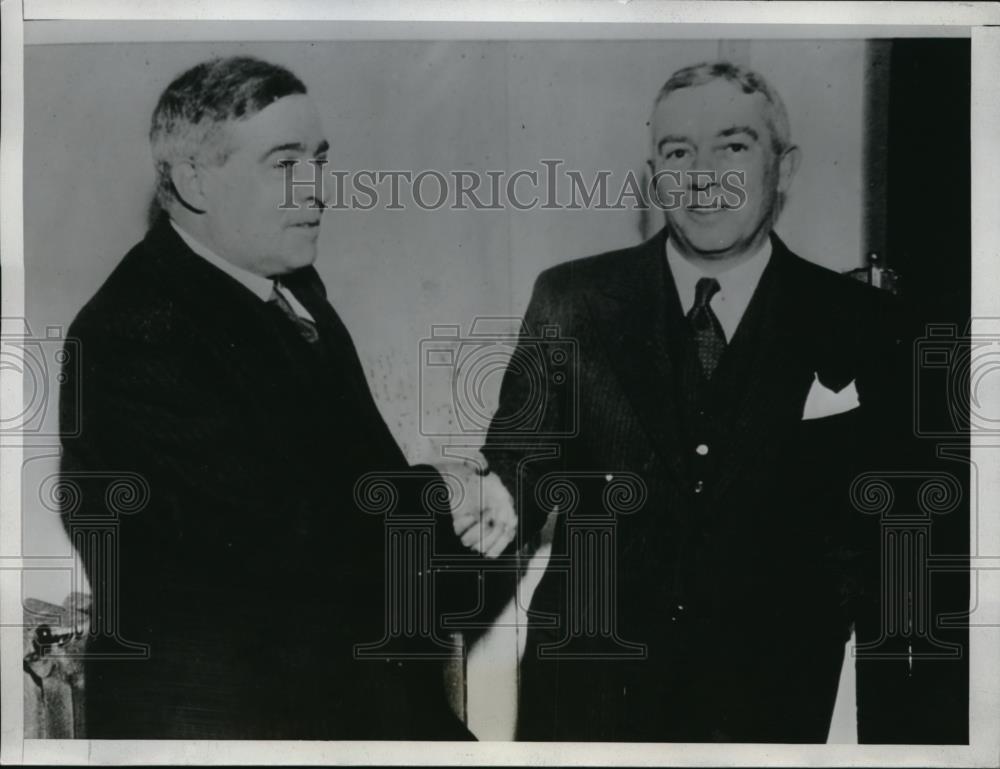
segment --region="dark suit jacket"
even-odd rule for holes
[[[561,264],[540,274],[526,315],[524,334],[503,382],[498,409],[484,453],[516,498],[522,538],[537,532],[556,503],[559,507],[551,564],[533,597],[528,641],[522,664],[519,739],[679,741],[824,741],[830,723],[845,642],[864,590],[865,558],[877,550],[877,529],[849,503],[850,481],[885,449],[885,440],[899,425],[892,408],[899,344],[888,296],[796,257],[772,234],[773,257],[709,387],[693,380],[687,327],[665,257],[665,231],[636,247]],[[833,391],[855,380],[862,407],[839,415],[803,422],[803,407],[815,375]],[[711,413],[696,398],[706,386]],[[568,354],[546,355],[561,345]]]
[[[365,512],[355,499],[355,484],[365,473],[413,474],[375,406],[349,334],[327,301],[319,275],[310,267],[289,277],[288,284],[317,320],[322,344],[312,349],[284,315],[188,249],[163,216],[123,260],[74,322],[68,334],[81,342],[82,368],[69,372],[61,403],[65,424],[82,423],[81,434],[64,441],[63,479],[78,492],[68,499],[64,519],[84,561],[95,596],[95,620],[86,675],[88,737],[116,738],[457,738],[469,735],[447,709],[438,663],[354,660],[354,645],[379,641],[385,634],[385,518]],[[418,512],[422,482],[401,481],[398,508]],[[122,508],[109,492],[109,480],[118,476],[132,486],[134,513]],[[95,539],[110,527],[118,561],[100,554]],[[149,659],[130,658],[136,644],[149,646]]]

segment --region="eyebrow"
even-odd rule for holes
[[[741,134],[749,135],[754,141],[759,141],[759,134],[753,127],[745,126],[732,126],[718,132],[717,136],[723,138]],[[693,143],[689,138],[682,135],[669,135],[660,139],[657,145],[657,152],[662,152],[664,145],[671,144],[691,144]]]
[[[286,152],[292,152],[305,153],[309,150],[302,143],[298,142],[292,142],[273,147],[260,156],[260,160],[262,161],[277,153]],[[315,154],[319,155],[328,151],[330,146],[328,141],[324,139],[319,143]]]
[[[657,151],[661,153],[665,144],[683,144],[685,143],[690,144],[692,143],[690,139],[681,135],[669,135],[660,139],[657,145]]]
[[[740,134],[745,134],[751,137],[755,141],[759,141],[759,136],[756,130],[748,126],[733,126],[723,130],[718,133],[718,137],[727,137]]]

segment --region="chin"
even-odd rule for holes
[[[684,233],[684,240],[689,248],[705,258],[712,258],[716,256],[721,256],[729,252],[734,246],[734,240],[730,238],[717,236],[713,237],[702,234],[691,237],[689,233]]]
[[[309,252],[304,252],[298,251],[291,253],[286,253],[274,258],[271,262],[272,268],[266,273],[270,276],[284,275],[306,267],[312,265],[316,259],[316,250]]]
[[[315,247],[304,249],[290,254],[286,262],[290,269],[297,269],[311,265],[317,260],[317,251]]]

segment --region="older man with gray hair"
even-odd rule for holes
[[[713,62],[678,70],[663,86],[653,107],[650,170],[665,211],[665,227],[642,245],[557,265],[539,275],[525,318],[526,340],[504,377],[497,416],[483,452],[516,501],[517,527],[525,543],[556,510],[553,561],[533,596],[520,681],[518,739],[534,740],[824,742],[828,733],[849,631],[864,598],[865,558],[878,544],[849,502],[849,484],[891,430],[885,423],[899,386],[892,381],[897,327],[885,295],[795,256],[773,230],[799,161],[781,100],[760,74],[727,62]],[[528,363],[545,328],[575,341],[577,355],[548,376],[540,398]],[[516,419],[535,426],[530,434],[507,428]]]

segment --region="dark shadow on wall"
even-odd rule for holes
[[[889,65],[888,88],[879,97],[885,102],[885,143],[868,154],[885,172],[885,200],[872,200],[873,185],[868,187],[876,225],[883,210],[885,262],[901,275],[908,322],[906,343],[916,356],[931,324],[954,329],[952,337],[929,340],[947,354],[947,365],[933,371],[912,356],[913,374],[921,389],[899,394],[913,415],[914,451],[905,457],[908,472],[949,474],[962,488],[961,504],[946,515],[932,516],[925,563],[921,568],[928,603],[920,607],[929,621],[929,635],[913,634],[914,647],[929,640],[958,649],[960,656],[934,659],[858,659],[859,740],[864,743],[968,744],[969,734],[969,599],[970,503],[969,472],[969,393],[956,391],[949,383],[969,383],[969,341],[966,336],[971,312],[970,42],[966,39],[899,39],[875,52]],[[947,572],[934,566],[947,558]],[[920,426],[934,426],[934,435]]]

